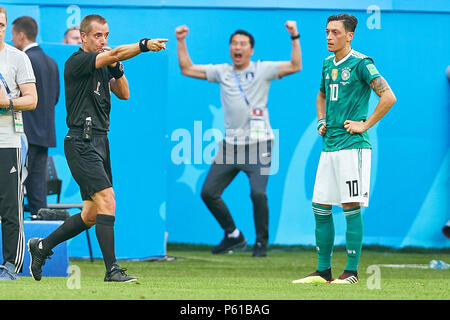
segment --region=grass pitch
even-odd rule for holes
[[[39,283],[30,277],[21,277],[18,281],[0,282],[0,300],[446,300],[450,299],[450,270],[421,269],[434,259],[450,262],[450,254],[449,250],[439,251],[408,252],[383,249],[363,248],[359,271],[360,284],[344,286],[325,284],[316,285],[292,284],[291,281],[305,276],[314,271],[316,264],[316,254],[313,247],[269,247],[267,258],[252,258],[250,249],[223,255],[211,255],[209,246],[200,246],[169,244],[167,252],[169,257],[174,257],[173,261],[142,262],[128,261],[120,261],[120,266],[128,269],[127,274],[139,276],[139,282],[126,284],[102,282],[105,274],[103,260],[95,260],[93,264],[87,260],[70,259],[70,264],[80,271],[68,278],[56,277],[43,278]],[[338,278],[346,264],[345,249],[337,247],[333,256],[333,276]],[[410,265],[404,268],[380,266],[380,265]]]

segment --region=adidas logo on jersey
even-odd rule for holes
[[[16,168],[13,166],[10,171],[10,174],[17,172]]]

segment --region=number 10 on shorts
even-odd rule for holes
[[[349,195],[350,197],[354,197],[359,195],[358,186],[358,180],[353,180],[351,181],[346,181],[346,183],[348,186],[349,191]]]

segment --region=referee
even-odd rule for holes
[[[79,186],[83,202],[83,209],[81,213],[70,217],[57,229],[46,238],[33,238],[28,241],[30,256],[30,272],[34,279],[40,281],[42,273],[42,266],[52,253],[51,249],[60,243],[73,237],[95,224],[96,234],[106,267],[105,282],[132,282],[138,279],[127,274],[116,262],[114,242],[115,198],[112,186],[112,178],[108,138],[111,91],[120,99],[129,99],[129,87],[120,61],[127,60],[142,52],[163,50],[168,39],[143,39],[137,43],[119,46],[112,50],[107,46],[109,29],[106,19],[98,15],[88,15],[81,20],[80,29],[82,41],[81,48],[66,61],[64,74],[68,132],[64,141],[65,155],[72,174]]]

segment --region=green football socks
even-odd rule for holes
[[[318,264],[317,271],[322,271],[331,268],[331,259],[333,251],[334,243],[335,232],[333,219],[332,214],[332,208],[323,206],[314,203],[312,205],[315,218],[316,225],[315,229],[316,247],[318,254]]]
[[[361,253],[363,237],[363,222],[361,213],[361,209],[358,205],[357,207],[349,209],[343,209],[346,220],[347,226],[346,237],[347,263],[345,270],[348,271],[357,271]]]

